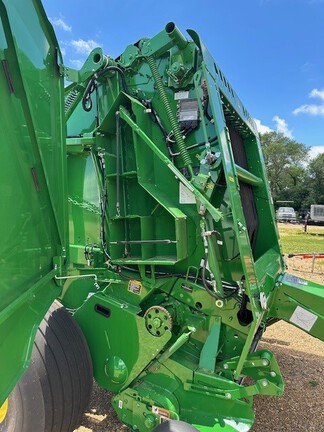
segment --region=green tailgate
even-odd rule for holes
[[[66,209],[64,205],[66,198],[66,181],[65,132],[61,120],[63,107],[62,103],[63,79],[59,72],[60,54],[53,30],[39,1],[4,0],[0,2],[1,23],[0,28],[0,104],[1,108],[0,129],[1,156],[0,161],[0,195],[1,199],[0,222],[1,253],[0,260],[0,352],[5,354],[0,356],[0,404],[11,390],[20,375],[27,366],[35,332],[47,309],[59,292],[59,288],[54,279],[56,268],[63,265],[67,239]]]

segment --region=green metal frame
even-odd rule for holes
[[[57,40],[40,2],[25,1],[23,7],[19,0],[0,1],[0,60],[1,122],[0,135],[2,154],[0,163],[1,181],[1,216],[0,233],[2,246],[0,264],[0,344],[1,356],[0,405],[12,389],[23,372],[27,368],[37,327],[51,304],[61,291],[54,278],[63,268],[68,252],[68,232],[65,129],[64,123],[60,121],[64,115],[63,98],[64,92],[63,77],[58,70],[58,65],[61,61]]]

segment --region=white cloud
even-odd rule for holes
[[[272,120],[276,123],[276,132],[280,133],[287,137],[291,139],[293,139],[293,135],[291,130],[289,130],[288,125],[284,119],[279,117],[278,115],[275,115]],[[261,123],[261,120],[254,118],[254,121],[256,125],[258,132],[261,134],[272,132],[275,130]]]
[[[324,153],[324,145],[320,146],[312,146],[310,149],[309,155],[311,159],[315,158],[317,156],[322,153]]]
[[[320,90],[315,88],[315,89],[312,90],[309,95],[311,97],[318,97],[323,100],[324,100],[324,90]]]
[[[50,22],[56,27],[60,28],[65,31],[67,32],[71,32],[73,28],[66,23],[64,21],[62,18],[55,19],[51,19],[50,17]]]
[[[322,105],[309,104],[305,104],[295,109],[293,112],[294,115],[303,114],[308,114],[314,116],[324,116],[324,104]]]
[[[261,120],[254,118],[254,121],[256,125],[257,129],[257,131],[261,134],[262,134],[274,131],[269,127],[267,126],[262,124],[261,121]]]
[[[324,116],[324,89],[320,90],[316,88],[309,93],[309,97],[312,98],[318,98],[322,100],[323,102],[319,104],[304,104],[292,111],[294,115],[303,114],[308,114],[312,116]]]
[[[292,139],[293,139],[293,135],[292,130],[291,131],[288,127],[287,121],[286,123],[285,119],[281,118],[277,115],[273,117],[273,121],[277,124],[276,125],[277,132],[282,134],[286,137]]]
[[[88,54],[95,48],[101,46],[101,44],[93,40],[89,40],[77,39],[79,40],[74,40],[70,41],[70,45],[74,48],[77,53],[82,54]]]

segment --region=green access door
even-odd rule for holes
[[[66,188],[65,132],[63,119],[63,79],[59,72],[60,54],[57,41],[40,2],[35,0],[0,0],[0,108],[0,144],[1,148],[0,167],[0,240],[1,244],[0,267],[0,352],[6,354],[0,356],[0,405],[15,383],[19,376],[27,366],[34,335],[40,321],[59,290],[54,278],[57,267],[63,265],[67,240]]]

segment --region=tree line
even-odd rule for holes
[[[279,201],[293,201],[286,206],[294,207],[301,215],[309,209],[311,204],[324,204],[324,152],[314,158],[310,159],[309,154],[310,148],[277,132],[269,132],[260,135],[261,144],[263,152],[269,180],[272,196],[275,204]],[[277,203],[276,207],[280,206]],[[285,204],[280,205],[285,206]]]

